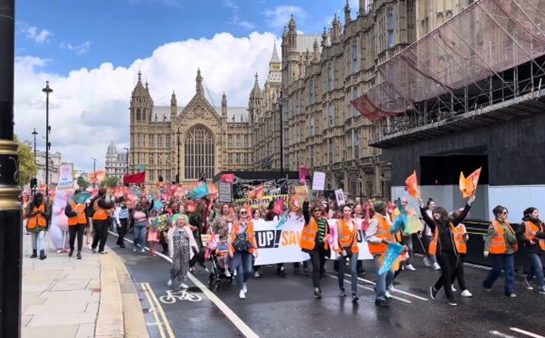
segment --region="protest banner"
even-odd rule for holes
[[[339,207],[345,205],[346,203],[345,195],[344,194],[343,189],[339,189],[335,190],[335,193],[337,204]]]
[[[312,184],[312,190],[319,191],[323,191],[325,188],[325,173],[323,172],[314,172]]]
[[[283,198],[286,203],[287,207],[288,195],[286,194],[282,195],[267,195],[260,198],[250,199],[237,199],[235,200],[235,204],[239,206],[246,205],[250,206],[252,208],[258,208],[262,207],[266,208],[270,203],[272,201]]]
[[[222,181],[218,182],[219,196],[219,202],[224,203],[231,203],[232,201],[232,183],[226,182],[220,182]]]

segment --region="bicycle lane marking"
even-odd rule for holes
[[[206,287],[206,286],[190,273],[188,273],[188,277],[190,281],[200,289],[206,296],[231,322],[245,337],[255,338],[259,337],[236,313],[232,310],[217,296]],[[172,264],[172,259],[162,253],[156,252],[156,255],[162,258]],[[134,242],[128,238],[124,238],[124,240],[134,245]],[[108,232],[117,237],[117,234],[111,231]],[[144,246],[145,251],[150,249]]]
[[[151,297],[155,303],[155,305],[158,309],[163,323],[164,324],[166,329],[169,336],[169,337],[174,338],[175,336],[172,330],[171,326],[165,313],[153,290],[149,284],[150,283],[143,283],[147,288],[151,296]]]
[[[188,292],[184,290],[176,291],[170,290],[166,290],[166,295],[161,296],[159,297],[159,301],[164,304],[172,304],[176,303],[176,300],[186,300],[190,302],[200,302],[202,301],[202,297],[196,294]]]
[[[152,314],[156,322],[157,327],[158,327],[161,338],[166,338],[166,336],[160,320],[155,309],[155,306],[151,299],[151,297],[145,285],[145,283],[140,283],[141,287],[147,299],[150,306],[150,312],[152,312]]]

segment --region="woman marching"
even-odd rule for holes
[[[314,205],[309,212],[309,202],[305,201],[303,204],[303,214],[305,222],[305,225],[302,231],[300,245],[302,250],[308,253],[310,256],[312,267],[313,292],[316,299],[320,299],[321,297],[320,279],[325,273],[324,265],[328,249],[328,244],[329,230],[327,219],[323,217],[322,211],[319,204]]]
[[[48,257],[45,254],[45,235],[48,230],[51,211],[48,203],[44,203],[44,198],[41,192],[36,192],[33,199],[29,204],[26,213],[28,217],[26,226],[27,232],[31,233],[32,239],[32,246],[33,252],[30,258],[36,258],[39,250],[40,260],[43,260]]]
[[[505,270],[505,296],[512,298],[516,297],[514,286],[514,254],[518,249],[516,234],[508,221],[508,209],[498,204],[493,210],[494,219],[489,227],[485,240],[484,257],[491,255],[493,266],[487,277],[483,283],[485,290],[490,291],[493,284],[500,275],[503,266]]]
[[[452,276],[456,274],[456,269],[458,265],[459,255],[455,242],[455,236],[456,232],[455,227],[465,218],[475,199],[474,195],[469,198],[465,207],[460,213],[458,217],[452,219],[448,217],[447,211],[441,207],[434,207],[432,214],[432,219],[428,216],[426,208],[422,200],[420,200],[421,209],[421,213],[426,223],[431,229],[434,235],[429,247],[429,255],[436,255],[438,261],[441,268],[441,276],[433,286],[430,286],[430,297],[434,300],[439,289],[444,287],[446,297],[449,305],[454,306],[458,306],[453,296],[451,283],[452,281]]]
[[[357,265],[359,250],[357,243],[358,230],[359,230],[351,216],[353,210],[347,205],[341,207],[340,209],[344,215],[337,222],[337,229],[336,233],[338,237],[338,255],[339,267],[338,274],[338,278],[341,298],[346,296],[344,285],[344,273],[345,261],[348,257],[350,263],[352,302],[356,303],[358,301],[357,290],[358,285],[357,282]]]
[[[545,284],[543,272],[543,266],[541,260],[541,255],[545,250],[545,227],[543,222],[539,218],[539,212],[537,208],[529,207],[524,212],[523,221],[517,230],[517,237],[519,241],[525,244],[528,249],[530,261],[530,268],[523,282],[524,285],[527,290],[534,290],[530,283],[534,277],[536,278],[539,288],[538,290],[540,294],[545,294]]]
[[[247,285],[247,281],[252,271],[252,255],[257,257],[257,245],[255,237],[253,223],[250,217],[249,218],[248,208],[244,207],[239,210],[239,218],[232,228],[230,236],[230,244],[229,253],[232,258],[232,268],[237,271],[237,283],[239,287],[239,299],[245,299],[248,291]]]
[[[181,288],[189,288],[184,282],[190,267],[190,261],[194,254],[198,252],[198,246],[191,230],[188,225],[188,216],[181,214],[176,220],[175,228],[172,233],[172,239],[173,247],[171,256],[173,265],[170,271],[170,278],[167,284],[169,286],[175,285],[176,289]]]

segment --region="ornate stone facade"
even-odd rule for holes
[[[111,142],[107,149],[105,165],[106,175],[114,177],[121,179],[123,175],[127,174],[128,167],[128,163],[127,158],[128,154],[126,151],[122,152],[118,152],[118,151],[113,142]],[[123,148],[126,150],[128,148]]]
[[[135,172],[145,168],[147,173],[146,181],[152,183],[162,179],[167,182],[175,181],[186,182],[194,181],[204,176],[209,179],[222,170],[246,170],[253,168],[252,161],[251,141],[247,108],[228,108],[226,95],[223,93],[221,107],[213,107],[205,97],[201,74],[199,69],[196,79],[196,93],[185,107],[178,106],[175,93],[172,94],[170,107],[154,106],[147,83],[143,86],[140,73],[131,97],[130,108],[130,171]]]

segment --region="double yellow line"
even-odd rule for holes
[[[143,290],[150,305],[150,310],[154,317],[158,327],[161,338],[166,338],[168,333],[168,338],[174,338],[175,336],[170,325],[165,313],[161,305],[151,287],[148,283],[141,283],[142,290]]]

